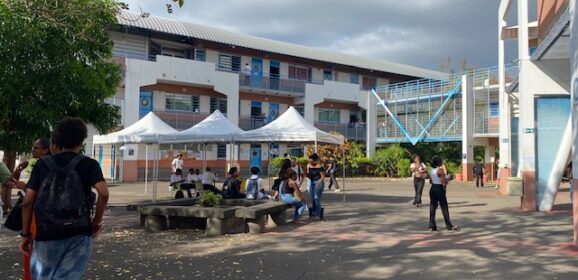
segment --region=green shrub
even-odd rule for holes
[[[452,174],[456,174],[460,172],[461,170],[461,165],[459,165],[453,162],[449,161],[444,163],[448,172]]]
[[[375,154],[371,159],[374,168],[373,171],[374,174],[379,176],[394,177],[398,177],[403,176],[409,172],[409,159],[410,155],[407,149],[403,148],[398,144],[394,144],[386,148],[377,150]],[[400,169],[403,167],[405,170]]]
[[[404,158],[397,161],[398,175],[398,177],[407,177],[411,176],[410,164],[410,160],[406,158]]]
[[[222,199],[223,198],[219,195],[209,191],[208,192],[204,192],[199,198],[197,202],[197,205],[203,207],[214,207],[219,204]]]

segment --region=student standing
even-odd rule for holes
[[[252,68],[249,63],[246,63],[244,67],[244,71],[245,75],[244,85],[247,86],[250,84],[250,79],[252,72]]]
[[[310,216],[317,216],[321,219],[323,219],[324,213],[323,209],[321,205],[321,199],[324,188],[325,170],[319,160],[318,154],[314,153],[309,158],[309,162],[306,169],[307,176],[310,182],[310,191],[309,191],[312,203],[312,207],[310,210]]]
[[[457,226],[452,225],[449,214],[449,209],[446,194],[447,181],[446,178],[446,173],[445,169],[442,164],[443,163],[441,157],[435,155],[432,161],[432,168],[430,172],[430,181],[432,185],[429,192],[430,198],[430,207],[429,230],[432,231],[436,231],[437,229],[435,218],[436,212],[438,205],[441,207],[442,212],[446,226],[447,230],[458,230]]]
[[[305,180],[305,174],[301,166],[297,164],[297,162],[295,158],[292,158],[291,161],[291,168],[296,172],[297,176],[297,177],[296,181],[299,187],[300,189],[302,185],[302,184]]]
[[[171,165],[172,169],[172,172],[175,173],[177,169],[180,169],[182,172],[183,168],[184,162],[182,158],[183,157],[182,154],[179,153],[176,158],[172,161]]]
[[[484,185],[483,177],[485,173],[485,168],[483,164],[479,159],[474,166],[473,169],[474,174],[476,178],[476,187],[478,188],[480,187],[480,183],[482,188],[485,186]]]
[[[326,173],[328,173],[330,177],[330,183],[328,187],[329,191],[330,190],[334,183],[335,185],[335,192],[340,192],[338,182],[336,178],[337,170],[337,163],[336,159],[332,156],[330,156],[329,161],[329,163],[327,167]]]
[[[426,167],[424,163],[421,160],[419,155],[414,155],[412,158],[412,162],[410,166],[411,173],[412,173],[414,189],[415,191],[415,195],[413,203],[416,207],[421,207],[422,203],[421,199],[423,190],[425,183],[425,178],[427,174]]]
[[[91,254],[93,239],[100,231],[102,227],[102,220],[109,196],[107,186],[98,162],[80,154],[83,142],[87,136],[87,127],[82,120],[75,118],[66,118],[55,126],[52,132],[51,147],[53,155],[42,158],[34,168],[27,186],[23,206],[23,221],[22,240],[19,248],[25,255],[31,255],[31,271],[34,279],[82,279],[87,267]],[[30,230],[33,211],[37,230],[36,237],[32,240]],[[94,199],[92,188],[96,190],[98,197],[96,201],[96,209],[93,213]],[[59,193],[69,195],[50,196],[53,189]],[[61,152],[56,155],[55,151]]]

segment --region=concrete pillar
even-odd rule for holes
[[[571,91],[573,132],[572,133],[573,136],[572,155],[573,168],[572,173],[574,179],[572,183],[573,195],[573,216],[574,238],[574,245],[578,247],[578,33],[578,3],[575,1],[570,1],[570,8],[571,48],[570,55],[572,59],[571,65],[572,73],[572,87]]]
[[[462,175],[465,182],[473,179],[474,150],[474,140],[473,136],[474,128],[473,100],[474,94],[473,90],[472,77],[464,74],[462,77]]]
[[[520,135],[521,172],[523,183],[522,209],[528,211],[533,211],[537,210],[536,197],[535,153],[535,135],[533,132],[535,128],[534,93],[530,90],[531,82],[528,78],[528,71],[531,64],[529,53],[528,10],[528,0],[518,0],[518,44],[519,66],[519,92],[520,120],[520,128],[522,132]]]
[[[367,105],[366,112],[366,120],[367,125],[366,134],[366,157],[370,157],[374,155],[376,150],[377,118],[376,98],[370,93],[366,93],[365,96]]]
[[[314,124],[315,119],[314,112],[315,104],[314,104],[310,102],[305,102],[304,105],[304,119],[308,122],[312,124]]]

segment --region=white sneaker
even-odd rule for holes
[[[339,189],[335,189],[334,192],[341,192],[341,190]]]
[[[499,187],[500,186],[495,186],[495,189],[498,189]]]

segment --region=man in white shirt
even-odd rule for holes
[[[210,167],[207,167],[205,171],[202,175],[202,181],[203,189],[206,190],[210,190],[216,193],[220,193],[220,191],[215,187],[215,183],[217,179],[214,173],[212,172]]]
[[[184,163],[182,159],[182,154],[179,153],[176,158],[172,161],[171,168],[172,166],[172,172],[175,173],[177,169],[179,169],[183,170],[183,165]]]
[[[299,187],[301,188],[302,183],[305,181],[305,175],[301,166],[298,165],[295,158],[291,158],[291,168],[296,172],[297,176],[297,181],[296,181]]]
[[[252,73],[252,69],[249,63],[246,63],[244,67],[245,77],[244,85],[248,86],[250,81],[250,78]]]
[[[199,178],[198,171],[198,169],[196,174],[194,169],[189,169],[189,173],[187,175],[187,182],[193,183],[194,184],[195,182],[200,180]]]

